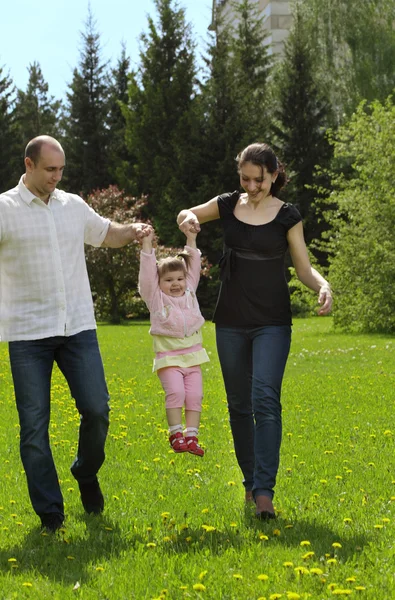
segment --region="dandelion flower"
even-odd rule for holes
[[[358,591],[364,591],[367,589],[363,586],[358,585],[357,587],[356,585],[354,589]]]
[[[260,534],[259,537],[260,540],[267,540],[269,539],[267,535],[263,534]]]
[[[206,591],[206,587],[201,583],[197,583],[193,585],[193,589],[196,591],[202,591],[202,592]]]
[[[228,481],[228,486],[234,486],[237,484],[233,481]]]
[[[338,589],[334,589],[332,592],[333,595],[350,595],[353,593],[351,589],[346,589],[336,588]]]
[[[293,562],[289,561],[287,561],[283,563],[283,566],[286,567],[292,567],[294,566]]]
[[[328,560],[327,558],[327,563],[330,564],[335,564],[337,563],[337,559],[335,558],[329,558]]]
[[[356,577],[354,576],[350,577],[349,576],[346,580],[346,582],[350,583],[354,583],[356,581]]]
[[[305,546],[309,546],[311,545],[310,541],[306,540],[304,540],[300,542],[300,546],[305,547]]]
[[[278,599],[282,598],[282,594],[276,593],[274,593],[269,596],[269,600],[280,600]]]
[[[202,571],[199,576],[199,579],[202,580],[206,575],[208,571],[206,570],[204,571]]]
[[[104,568],[102,566],[98,566],[97,568],[96,566],[96,571],[102,572],[103,570],[104,572]]]
[[[302,597],[300,595],[294,592],[287,592],[287,599],[290,600],[298,600]]]
[[[233,576],[234,578],[239,580],[243,579],[243,576],[240,574],[237,573],[233,574]]]
[[[305,560],[309,560],[308,559],[313,557],[315,553],[312,551],[310,551],[306,553],[301,557]]]
[[[274,529],[273,531],[273,535],[275,536],[279,536],[281,535],[281,531],[278,529]]]
[[[150,542],[146,544],[146,547],[149,548],[154,548],[156,547],[156,543],[152,542]]]
[[[209,509],[208,508],[204,508],[201,512],[203,513],[201,514],[205,514],[209,512]]]
[[[352,523],[352,519],[347,517],[343,519],[343,521],[345,524],[349,524]]]
[[[32,583],[30,582],[24,582],[22,585],[25,587],[32,587]]]
[[[262,581],[267,581],[269,579],[268,575],[264,574],[259,574],[257,578]]]
[[[306,567],[302,566],[298,566],[294,568],[294,570],[295,572],[300,575],[304,575],[309,573],[309,571]]]
[[[318,575],[322,575],[323,573],[322,569],[315,567],[310,569],[310,573]]]
[[[333,544],[332,542],[332,547],[336,549],[341,548],[342,548],[342,545],[338,542],[334,542]]]

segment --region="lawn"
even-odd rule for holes
[[[168,443],[163,398],[157,377],[151,374],[152,351],[146,323],[132,323],[122,326],[101,325],[98,331],[111,398],[111,422],[106,461],[99,475],[106,501],[105,513],[99,517],[84,515],[77,486],[69,471],[76,449],[78,418],[66,385],[58,371],[54,370],[51,433],[52,446],[66,504],[66,527],[55,535],[41,535],[37,516],[32,512],[18,449],[18,423],[5,343],[0,345],[0,440],[2,451],[0,471],[0,598],[112,600],[146,599],[287,600],[341,597],[384,600],[395,598],[395,446],[394,402],[395,340],[387,336],[350,335],[333,332],[331,318],[295,319],[291,352],[283,388],[283,446],[275,502],[279,518],[274,522],[262,523],[256,520],[251,507],[245,507],[243,488],[231,441],[225,398],[215,348],[213,324],[207,323],[204,328],[205,345],[212,361],[203,366],[205,393],[200,440],[206,451],[205,457],[173,454]]]

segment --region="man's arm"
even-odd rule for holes
[[[151,233],[152,229],[151,225],[143,223],[121,224],[115,222],[111,222],[106,236],[101,247],[120,248],[136,240],[140,241]]]

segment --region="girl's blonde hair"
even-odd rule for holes
[[[191,260],[191,256],[187,251],[183,251],[176,256],[163,258],[158,261],[157,266],[158,274],[159,278],[163,277],[167,273],[182,270],[186,277],[190,264]]]

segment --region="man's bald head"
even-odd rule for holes
[[[64,154],[63,148],[59,142],[54,138],[50,136],[46,135],[42,135],[34,138],[27,144],[25,151],[25,159],[28,158],[35,164],[37,164],[40,158],[42,147],[46,146],[54,150],[56,150]]]

